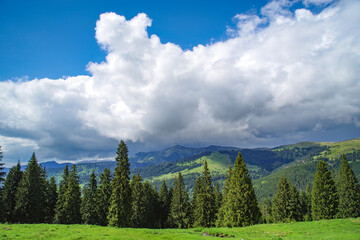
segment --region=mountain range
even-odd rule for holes
[[[238,153],[242,154],[252,179],[257,196],[260,201],[273,196],[276,190],[278,180],[284,175],[296,186],[301,190],[305,190],[307,185],[311,186],[316,168],[319,159],[324,159],[336,177],[341,161],[342,154],[345,154],[350,164],[358,179],[360,179],[360,138],[350,140],[339,142],[303,142],[295,144],[279,146],[274,148],[263,148],[247,149],[232,147],[214,146],[210,146],[202,148],[191,148],[178,145],[161,151],[141,152],[129,157],[132,175],[139,172],[145,181],[150,181],[151,184],[158,186],[165,180],[169,186],[173,184],[174,178],[181,170],[188,191],[191,195],[196,180],[203,170],[204,161],[207,160],[209,168],[211,172],[213,181],[219,181],[221,187],[230,164],[233,165]],[[85,186],[92,170],[95,169],[95,173],[99,177],[104,168],[109,167],[113,173],[116,166],[116,161],[106,161],[99,162],[93,161],[76,164],[79,175],[81,184]],[[62,180],[62,173],[66,163],[57,163],[53,161],[41,163],[46,169],[48,177],[54,176],[58,183]]]

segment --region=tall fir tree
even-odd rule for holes
[[[239,227],[251,225],[258,223],[260,219],[261,215],[258,205],[255,193],[246,165],[240,152],[239,152],[235,162],[234,169],[231,173],[230,184],[224,199],[223,217],[223,221],[222,225],[232,227]]]
[[[307,185],[306,191],[301,191],[300,196],[300,200],[301,210],[304,222],[305,221],[311,221],[311,190],[309,185]]]
[[[20,182],[16,196],[16,205],[15,209],[16,213],[20,218],[18,220],[23,223],[41,223],[45,221],[46,212],[44,206],[46,206],[46,176],[45,171],[38,163],[34,152],[31,158]]]
[[[115,171],[114,178],[112,182],[112,195],[111,195],[108,219],[110,226],[123,227],[130,227],[131,225],[130,216],[131,218],[131,199],[130,176],[130,164],[128,158],[128,150],[126,144],[121,140],[117,150],[117,154],[116,158],[117,164]]]
[[[65,224],[78,224],[82,223],[81,212],[80,213],[81,203],[81,192],[79,182],[79,177],[77,173],[77,169],[76,165],[73,165],[71,170],[69,174],[67,188],[64,195],[64,206],[63,210],[65,215]]]
[[[196,227],[209,227],[214,226],[215,222],[215,198],[214,191],[212,185],[211,179],[211,175],[207,165],[206,159],[204,165],[203,175],[198,178],[197,185],[198,189],[196,195],[194,195],[194,225]]]
[[[14,223],[19,221],[20,220],[17,216],[15,211],[16,201],[16,195],[20,182],[22,178],[22,174],[20,162],[19,161],[17,165],[12,167],[9,172],[4,183],[3,190],[3,194],[4,208],[6,221],[10,223]]]
[[[46,209],[45,222],[50,223],[54,222],[55,217],[55,213],[58,195],[56,182],[54,177],[51,177],[46,183]]]
[[[190,217],[191,208],[187,191],[186,191],[183,179],[181,172],[180,171],[177,178],[175,175],[174,188],[172,195],[170,210],[170,215],[172,222],[176,228],[186,228],[190,227],[190,225],[191,215]]]
[[[65,198],[65,194],[68,187],[69,178],[70,172],[69,174],[69,169],[68,165],[66,165],[63,172],[62,179],[59,186],[58,197],[57,201],[55,214],[55,218],[54,222],[57,223],[63,224],[66,223],[66,216],[64,210]]]
[[[164,180],[161,186],[159,193],[160,209],[159,208],[160,226],[161,228],[165,228],[169,226],[168,223],[168,218],[169,216],[171,199],[169,193],[166,183],[166,181]]]
[[[334,181],[331,175],[331,173],[328,169],[326,163],[322,160],[320,160],[314,178],[312,190],[312,216],[313,220],[326,219],[331,219],[335,217],[338,211],[338,197]]]
[[[145,216],[145,205],[144,192],[142,180],[141,175],[140,177],[139,172],[137,175],[133,175],[133,177],[130,184],[132,192],[132,203],[131,205],[132,209],[131,213],[132,213],[130,220],[131,220],[131,226],[137,228],[144,227],[145,223],[144,214]]]
[[[97,210],[99,218],[99,225],[104,226],[108,224],[107,216],[109,211],[111,192],[112,194],[111,177],[111,173],[109,168],[105,168],[103,172],[100,177],[100,182],[98,191],[97,204]]]
[[[338,207],[339,211],[338,216],[341,218],[348,218],[352,217],[353,218],[360,217],[360,187],[358,181],[347,160],[344,154],[342,157],[342,162],[337,180],[337,187],[339,199],[339,205]]]
[[[84,224],[95,225],[95,224],[99,225],[99,218],[97,208],[98,201],[97,200],[97,189],[98,191],[95,171],[94,169],[90,175],[90,177],[88,185],[84,187],[83,192],[83,198],[81,204],[81,210],[82,220]]]

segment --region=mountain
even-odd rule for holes
[[[242,153],[254,185],[255,190],[259,200],[261,201],[274,195],[278,181],[282,176],[286,176],[290,182],[294,184],[301,190],[305,190],[306,186],[312,184],[313,178],[316,168],[319,159],[324,159],[330,168],[332,168],[336,174],[341,163],[341,157],[344,153],[359,180],[360,178],[360,138],[339,142],[304,142],[270,148],[242,149],[233,147],[212,146],[201,148],[190,148],[177,145],[162,151],[142,152],[129,157],[132,175],[139,172],[145,181],[150,181],[150,183],[159,187],[164,179],[170,186],[174,180],[174,176],[181,171],[188,191],[191,195],[196,179],[200,175],[203,170],[203,164],[206,159],[211,172],[213,181],[219,181],[221,186],[230,163],[233,165],[239,151]],[[116,161],[108,161],[106,162],[90,162],[77,164],[78,171],[81,185],[86,184],[93,168],[99,178],[105,167],[109,167],[113,173],[116,166]],[[66,164],[59,164],[55,162],[46,162],[41,164],[46,167],[48,177],[54,176],[59,184],[61,180],[63,169]]]

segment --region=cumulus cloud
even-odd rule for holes
[[[152,147],[175,144],[224,144],[236,146],[270,144],[275,139],[301,139],[301,133],[330,130],[337,126],[350,125],[358,132],[360,119],[360,43],[359,39],[360,5],[359,1],[344,1],[330,6],[316,14],[305,8],[290,12],[291,1],[282,0],[268,3],[262,10],[260,15],[236,15],[237,28],[229,30],[233,36],[227,40],[204,46],[199,45],[190,50],[185,50],[173,43],[162,43],[157,35],[148,35],[147,29],[153,21],[143,12],[129,20],[114,13],[103,13],[96,25],[96,38],[101,47],[107,51],[106,61],[99,63],[90,62],[87,67],[91,76],[79,76],[56,80],[38,79],[22,82],[0,82],[3,93],[0,97],[0,134],[4,137],[13,136],[35,142],[45,157],[66,158],[67,150],[71,150],[73,154],[67,158],[73,158],[106,155],[109,151],[113,152],[117,140],[122,139]]]

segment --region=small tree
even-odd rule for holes
[[[235,162],[234,170],[231,173],[230,186],[224,199],[224,210],[223,208],[224,217],[223,226],[236,227],[246,226],[258,223],[261,215],[260,210],[258,206],[257,201],[250,177],[244,161],[240,152],[239,152]]]
[[[97,204],[97,210],[99,218],[99,225],[106,226],[108,223],[107,217],[108,215],[110,203],[110,198],[112,193],[111,178],[111,173],[109,168],[105,168],[101,176],[100,177],[100,183],[98,191]]]
[[[117,163],[115,170],[115,174],[114,178],[112,182],[112,193],[110,201],[111,203],[109,209],[108,221],[110,226],[123,227],[130,227],[131,225],[130,216],[131,218],[131,200],[130,177],[130,164],[128,158],[128,150],[126,144],[122,140],[118,146],[116,159]]]
[[[198,178],[197,185],[199,186],[195,186],[195,189],[198,189],[196,194],[194,194],[194,226],[197,227],[199,226],[208,227],[214,226],[215,222],[215,197],[211,181],[211,177],[210,172],[207,165],[207,161],[205,161],[203,175]]]
[[[216,181],[214,190],[215,204],[215,215],[216,217],[218,213],[221,206],[223,200],[223,196],[221,190],[220,191],[220,186],[218,181]]]
[[[53,178],[52,176],[49,181],[46,182],[46,213],[45,222],[50,223],[54,222],[55,217],[55,213],[58,195],[57,191],[57,187],[54,176]]]
[[[84,187],[83,194],[83,198],[81,207],[81,211],[83,223],[92,225],[99,224],[99,220],[97,208],[97,182],[95,173],[94,169],[90,175],[90,177],[88,185]]]
[[[3,196],[5,215],[6,221],[10,223],[14,223],[20,221],[17,217],[15,210],[16,204],[16,196],[18,189],[18,187],[22,178],[22,174],[20,162],[19,161],[17,165],[12,167],[9,172],[4,183],[3,190]]]
[[[340,168],[339,175],[337,181],[337,187],[339,199],[339,217],[344,218],[348,218],[352,217],[353,218],[360,217],[360,187],[355,175],[346,159],[345,154],[342,157],[342,163]]]
[[[132,202],[131,206],[132,208],[131,223],[132,227],[138,228],[140,227],[144,227],[145,223],[145,206],[144,191],[141,177],[138,172],[138,174],[133,176],[131,183],[132,197]]]
[[[186,228],[190,227],[190,212],[191,212],[188,194],[187,194],[181,172],[179,172],[178,177],[175,177],[175,181],[174,184],[175,186],[173,191],[170,210],[170,214],[173,224],[178,228]]]
[[[43,206],[46,206],[46,176],[45,171],[38,163],[34,152],[19,184],[18,190],[16,196],[16,205],[15,210],[17,214],[20,218],[18,220],[23,223],[41,223],[45,221],[46,212],[46,208]]]
[[[80,224],[82,221],[80,209],[81,207],[81,195],[79,183],[79,178],[77,174],[77,170],[76,165],[73,165],[68,178],[68,185],[64,195],[64,202],[63,209],[65,218],[63,223],[68,224]]]
[[[166,185],[166,181],[164,180],[161,186],[159,194],[160,210],[159,208],[160,214],[159,212],[160,222],[160,226],[161,228],[165,228],[169,226],[168,223],[168,219],[170,210],[170,206],[171,200],[168,189]]]
[[[65,198],[65,194],[67,190],[68,186],[69,178],[69,170],[68,165],[66,165],[63,172],[62,181],[60,182],[58,196],[56,207],[55,216],[55,223],[59,223],[62,224],[66,223],[66,216],[64,210]]]
[[[312,192],[312,217],[314,220],[325,219],[330,219],[334,218],[337,213],[338,209],[338,197],[336,189],[334,180],[332,179],[331,172],[327,168],[327,164],[321,159],[317,167],[317,171],[314,178]]]

